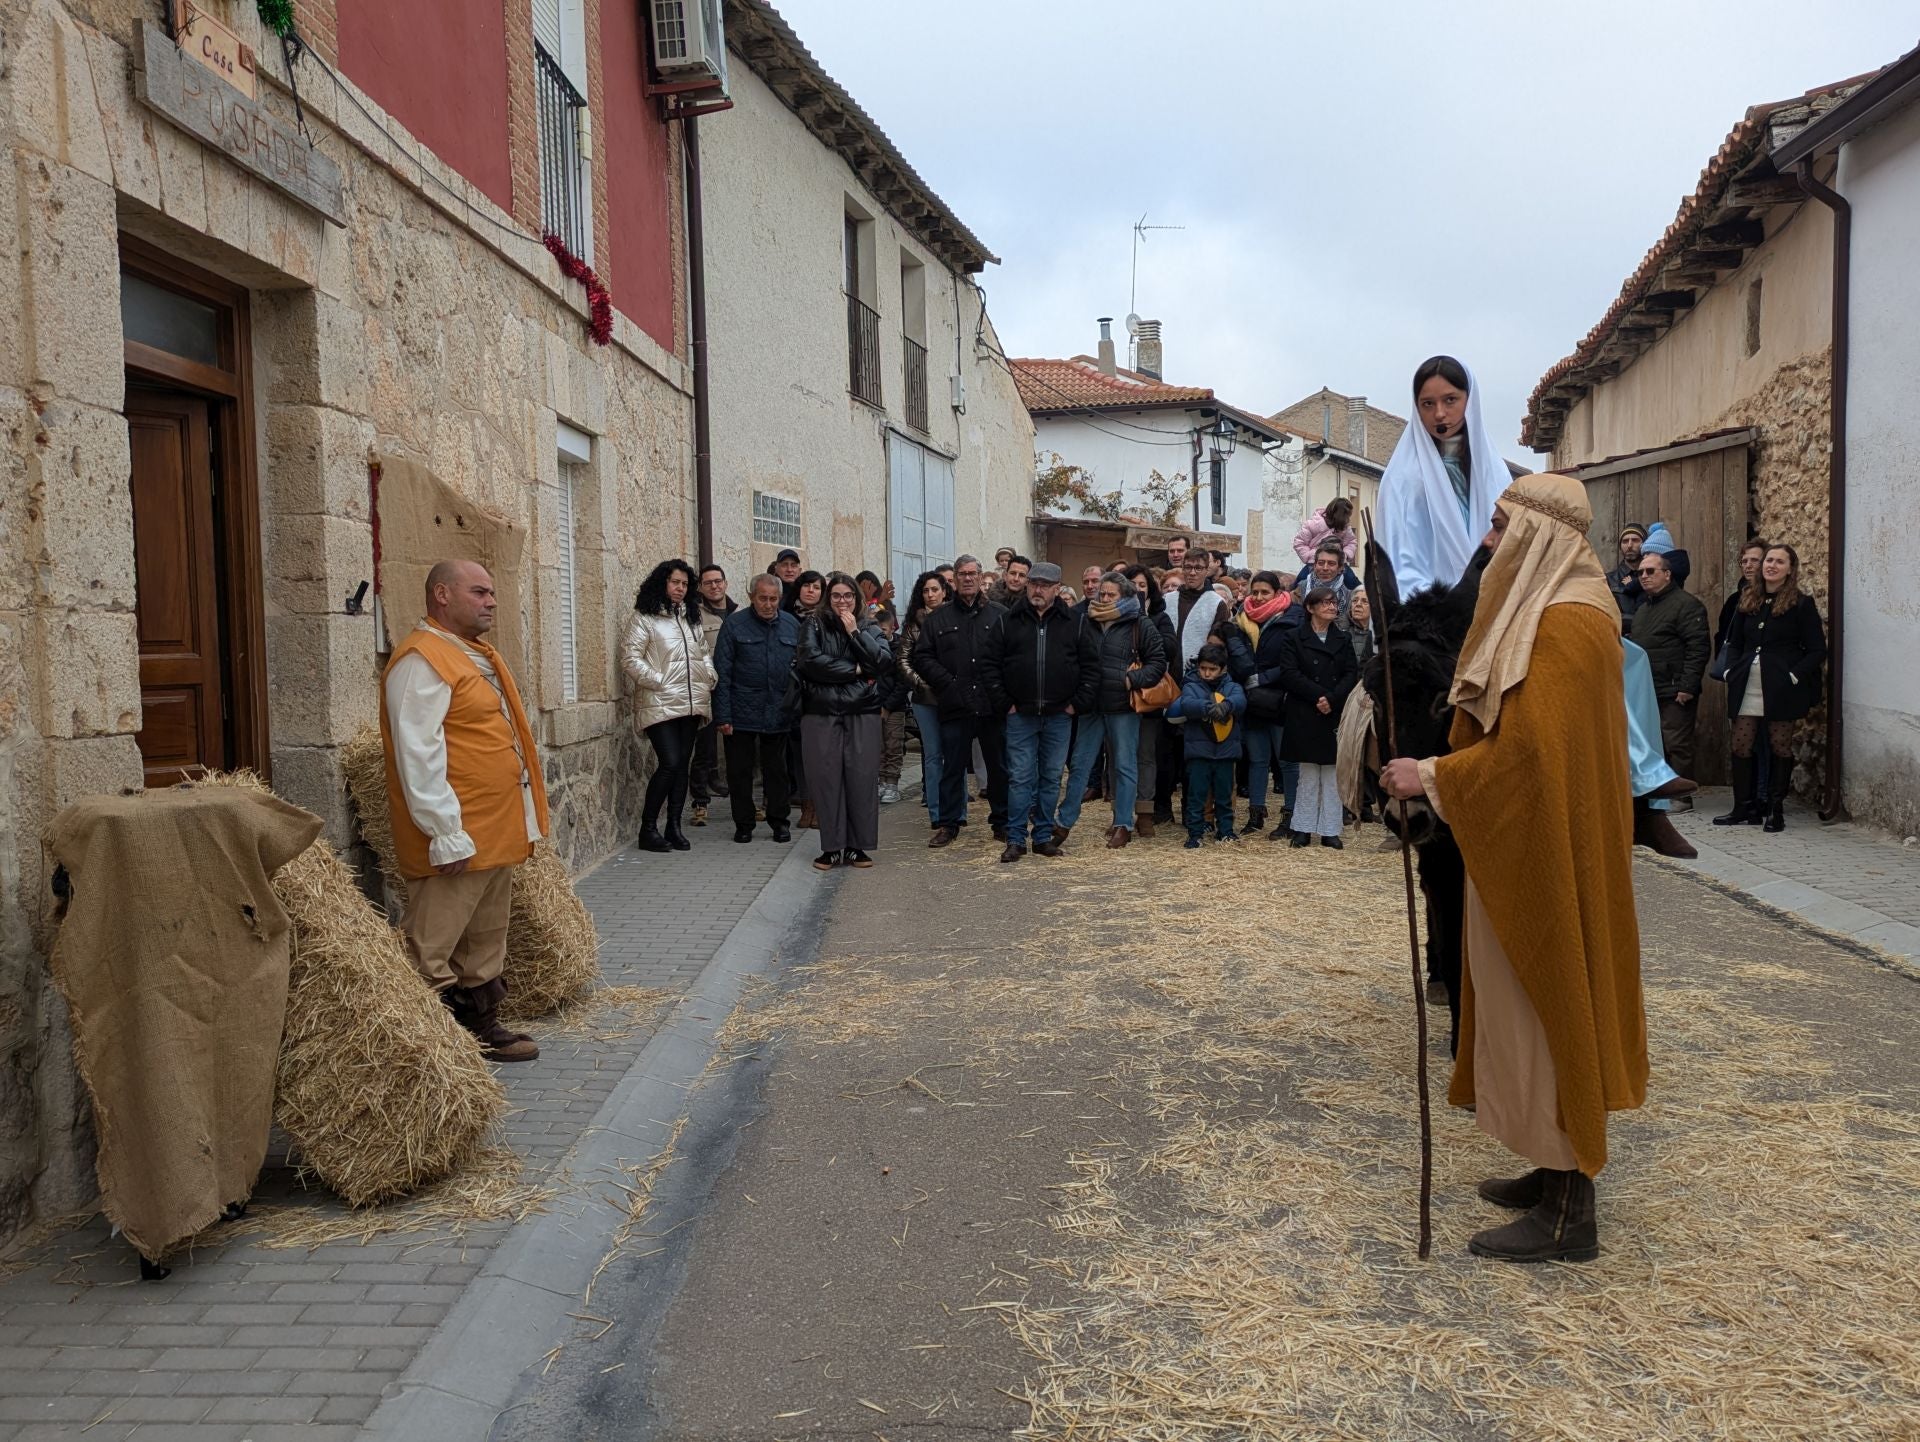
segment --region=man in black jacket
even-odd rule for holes
[[[1007,841],[999,860],[1012,863],[1025,854],[1030,816],[1034,853],[1043,856],[1058,856],[1060,847],[1053,841],[1061,781],[1075,714],[1093,709],[1100,682],[1099,657],[1085,639],[1083,623],[1058,601],[1062,573],[1057,566],[1041,561],[1026,576],[1023,596],[1012,605],[984,662],[996,713],[1004,716],[1008,795]]]
[[[1710,625],[1704,604],[1678,585],[1665,553],[1644,553],[1637,569],[1642,594],[1629,623],[1630,638],[1648,653],[1659,708],[1661,733],[1666,762],[1679,776],[1691,778],[1693,771],[1698,699],[1711,651]],[[1685,796],[1673,804],[1675,810],[1691,810],[1692,800]]]
[[[926,614],[912,654],[912,667],[933,691],[940,718],[943,765],[930,848],[950,845],[966,820],[967,759],[977,741],[986,764],[990,822],[996,840],[1006,840],[1007,780],[1004,759],[1004,709],[996,709],[987,678],[986,658],[995,651],[1006,612],[983,596],[979,558],[963,554],[955,562],[955,599]]]

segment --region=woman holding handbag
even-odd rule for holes
[[[879,784],[882,744],[880,714],[881,684],[891,679],[895,661],[888,641],[866,613],[854,579],[838,571],[825,580],[823,599],[803,622],[795,652],[794,677],[799,688],[801,745],[813,790],[821,850],[814,868],[826,871],[841,863],[861,869],[873,866],[870,852],[878,847]]]
[[[1159,629],[1148,620],[1131,578],[1115,570],[1102,576],[1085,616],[1099,660],[1100,684],[1094,714],[1081,717],[1070,760],[1066,790],[1053,835],[1055,843],[1064,843],[1078,819],[1092,769],[1104,742],[1113,767],[1113,824],[1107,831],[1107,846],[1114,849],[1126,846],[1132,838],[1139,773],[1141,715],[1137,707],[1142,697],[1151,698],[1167,681],[1166,649]]]

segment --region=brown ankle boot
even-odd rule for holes
[[[1635,844],[1645,846],[1660,855],[1682,859],[1697,858],[1697,849],[1682,836],[1672,824],[1666,811],[1654,809],[1644,796],[1634,799],[1634,818],[1633,839]]]
[[[1136,811],[1135,822],[1133,829],[1134,834],[1142,838],[1152,838],[1155,834],[1155,824],[1150,811]]]
[[[1479,1232],[1470,1239],[1469,1250],[1473,1255],[1518,1263],[1594,1260],[1599,1254],[1594,1182],[1579,1171],[1544,1170],[1540,1200],[1524,1216],[1507,1225]]]
[[[1477,1188],[1478,1195],[1497,1206],[1528,1212],[1541,1201],[1548,1172],[1537,1168],[1523,1176],[1509,1179],[1494,1178],[1482,1181]],[[1444,986],[1440,986],[1440,1000],[1446,1000]]]
[[[443,999],[462,1027],[474,1035],[487,1059],[502,1063],[529,1061],[539,1058],[539,1048],[527,1034],[511,1031],[498,1021],[499,1006],[507,994],[504,981],[496,980],[474,988],[449,987],[442,993]]]

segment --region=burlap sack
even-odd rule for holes
[[[99,1147],[97,1170],[104,1212],[142,1253],[155,1259],[216,1220],[225,1206],[249,1196],[265,1156],[289,979],[289,920],[268,879],[313,842],[321,819],[264,792],[183,787],[144,795],[87,798],[63,810],[52,823],[50,845],[72,880],[72,898],[51,957],[52,973],[71,1010],[78,1068],[91,1089]]]

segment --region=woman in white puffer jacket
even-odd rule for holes
[[[659,563],[641,586],[621,650],[622,667],[633,686],[638,703],[636,723],[651,744],[658,763],[647,785],[638,847],[649,852],[690,849],[681,827],[695,738],[711,711],[711,694],[718,677],[696,620],[688,613],[687,600],[695,582],[691,566],[678,558]],[[666,813],[664,836],[658,828],[663,807]]]

